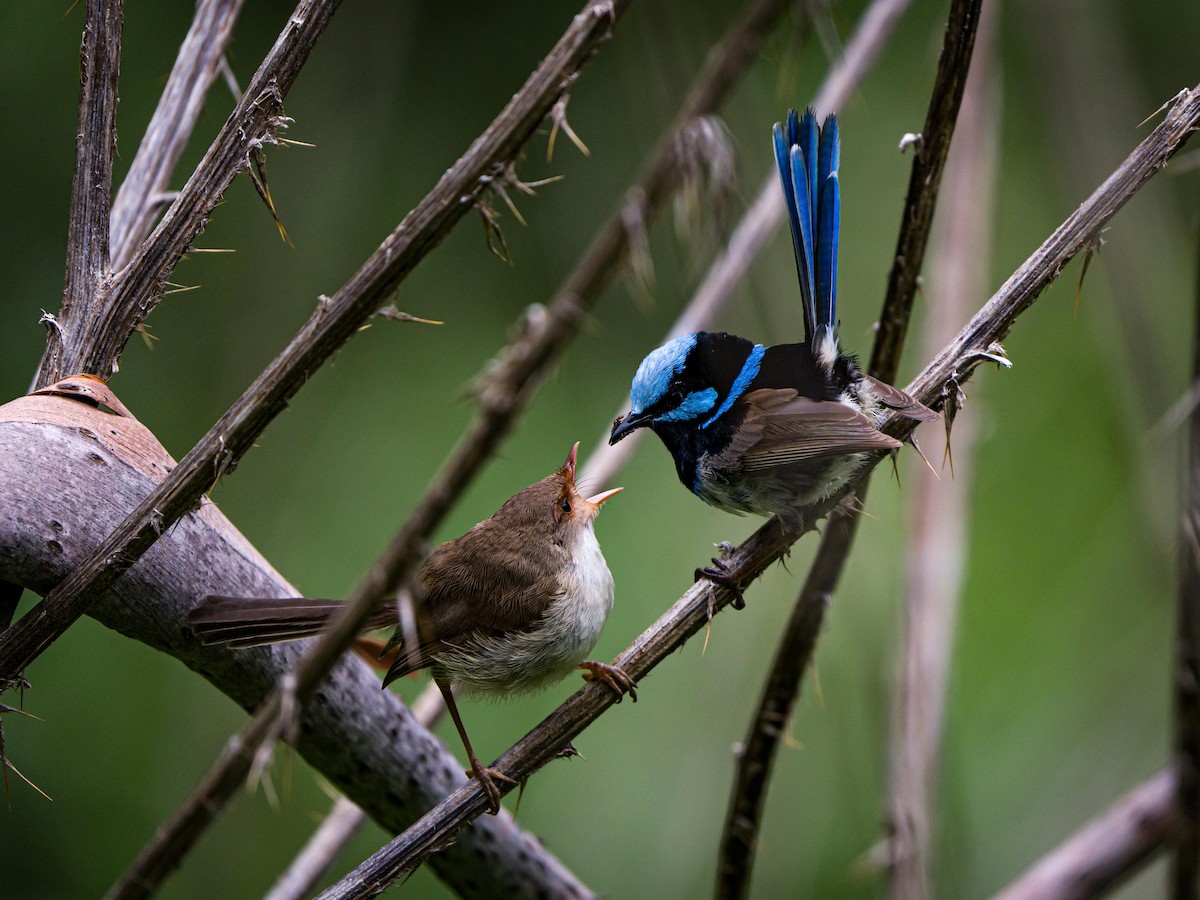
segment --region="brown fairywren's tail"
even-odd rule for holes
[[[316,636],[324,631],[335,614],[343,605],[340,601],[302,598],[275,599],[210,596],[190,612],[186,621],[204,644],[224,644],[238,649]],[[383,609],[372,617],[369,628],[377,628],[396,624],[395,610]]]

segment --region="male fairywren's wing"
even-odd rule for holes
[[[774,127],[774,146],[795,252],[806,341],[769,347],[730,334],[701,332],[677,338],[649,353],[635,373],[631,390],[631,412],[614,423],[610,444],[639,427],[650,427],[671,451],[680,480],[705,502],[730,511],[788,515],[837,491],[859,469],[870,453],[897,449],[901,443],[878,430],[886,407],[919,421],[936,415],[903,392],[862,373],[853,357],[841,352],[837,339],[836,290],[840,197],[839,175],[840,141],[836,117],[830,116],[820,128],[811,110],[800,116],[790,110],[785,123]]]

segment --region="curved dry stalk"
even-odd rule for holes
[[[951,5],[929,109],[920,137],[916,144],[904,212],[869,368],[871,375],[889,382],[895,378],[926,249],[941,180],[965,89],[983,0],[956,0]]]
[[[1182,92],[1166,118],[1092,195],[1049,237],[905,390],[927,405],[941,407],[947,387],[967,381],[979,363],[991,359],[992,345],[1003,337],[1065,265],[1122,206],[1181,147],[1200,124],[1200,87]],[[414,825],[321,896],[325,900],[372,895],[454,839],[459,830],[485,811],[487,800],[479,786],[470,783],[455,791]],[[703,580],[693,585],[666,613],[614,661],[638,681],[701,629],[734,598],[728,589]],[[590,684],[581,689],[493,764],[517,780],[526,778],[560,752],[567,743],[615,702],[612,694],[598,685]],[[787,534],[776,519],[769,520],[729,555],[726,564],[733,580],[747,586],[786,552],[793,542],[858,488],[870,468],[839,494],[806,511],[804,531]],[[908,437],[914,423],[893,414],[882,430],[896,438]],[[511,786],[501,785],[502,794]]]
[[[1121,797],[1115,804],[1058,847],[1043,857],[1015,881],[996,895],[995,900],[1083,900],[1100,896],[1130,876],[1170,839],[1177,825],[1174,803],[1177,781],[1174,771],[1166,770]]]
[[[779,739],[799,693],[800,682],[813,650],[829,600],[842,572],[856,533],[857,509],[865,502],[865,481],[842,521],[825,535],[780,641],[744,746],[737,760],[735,780],[722,837],[716,891],[717,897],[747,897],[761,817]],[[927,150],[914,158],[895,261],[888,285],[872,357],[871,375],[890,383],[895,377],[941,179],[969,68],[981,0],[956,0],[951,7],[925,125],[928,136]]]
[[[181,45],[171,73],[133,161],[112,205],[111,218],[112,267],[119,270],[127,264],[137,246],[149,233],[158,213],[169,198],[165,194],[171,176],[199,118],[210,86],[222,68],[225,51],[244,0],[200,0],[188,32]]]
[[[305,900],[315,889],[318,882],[349,841],[355,837],[366,820],[366,813],[352,801],[344,796],[338,796],[332,808],[297,856],[264,896],[264,900]]]
[[[110,279],[94,302],[88,309],[62,309],[58,340],[52,332],[35,381],[38,388],[57,381],[68,374],[85,373],[108,379],[115,370],[127,341],[158,303],[168,277],[205,223],[234,177],[245,168],[251,154],[275,139],[275,132],[286,124],[281,114],[283,100],[341,0],[301,0],[234,110],[187,183],[151,235],[138,248],[131,261]],[[105,254],[109,224],[108,202],[104,200]]]
[[[890,897],[906,899],[935,896],[932,885],[936,801],[947,686],[967,546],[975,415],[956,418],[953,478],[939,480],[931,470],[918,465],[910,490],[905,611],[900,655],[901,667],[891,725],[888,795],[887,861]],[[992,62],[994,6],[982,10],[972,72],[966,87],[954,149],[946,167],[937,239],[928,279],[930,299],[923,352],[930,353],[947,340],[985,290],[984,275],[989,271],[999,98]],[[939,424],[929,423],[930,447],[940,444]]]
[[[364,810],[346,796],[339,795],[327,816],[265,896],[265,900],[302,900],[310,896],[336,858],[359,831],[368,816]],[[425,728],[431,730],[446,712],[444,698],[436,684],[431,681],[411,705],[412,717]]]

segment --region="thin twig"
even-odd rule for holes
[[[1111,807],[1037,862],[1014,882],[997,894],[994,900],[1082,900],[1099,896],[1129,877],[1172,836],[1177,822],[1174,805],[1177,782],[1174,771],[1167,770],[1160,773],[1123,796]]]
[[[344,796],[338,796],[331,810],[287,869],[264,896],[264,900],[301,900],[311,895],[317,884],[337,856],[359,831],[366,820],[366,814],[355,803]]]
[[[64,293],[59,315],[45,319],[48,329],[46,357],[57,360],[71,352],[82,324],[100,313],[110,274],[110,208],[113,158],[116,146],[116,111],[122,23],[122,0],[88,0],[85,7],[85,22],[80,65],[81,90],[77,142],[67,246],[67,266]]]
[[[282,103],[322,32],[342,0],[301,0],[234,110],[187,183],[150,236],[138,248],[131,261],[113,277],[100,305],[69,318],[73,326],[62,346],[50,341],[35,383],[40,387],[57,381],[67,374],[89,373],[107,380],[113,372],[128,340],[161,299],[165,282],[236,175],[247,167],[249,156],[263,145],[274,141],[276,132],[287,124],[282,115]],[[104,228],[108,228],[108,209],[106,204]]]
[[[303,900],[311,895],[317,884],[337,857],[358,832],[368,816],[366,812],[346,796],[339,796],[330,812],[306,844],[276,881],[264,900]],[[443,695],[432,681],[410,706],[413,718],[427,729],[432,729],[446,711]]]
[[[930,469],[919,465],[913,480],[908,534],[906,608],[900,658],[902,662],[891,729],[888,798],[887,858],[890,896],[902,899],[931,897],[938,767],[941,750],[945,702],[966,546],[975,416],[959,416],[955,421],[953,478],[940,480]],[[976,49],[942,189],[942,209],[929,277],[930,312],[922,352],[931,353],[948,340],[985,291],[990,254],[998,95],[991,65],[994,6],[982,10]],[[941,444],[941,423],[931,423],[924,429],[931,437],[928,446]]]
[[[525,84],[483,134],[333,298],[322,298],[313,314],[290,343],[151,494],[47,598],[0,637],[0,683],[21,671],[74,622],[101,593],[140,557],[164,530],[189,510],[222,474],[227,474],[309,377],[335,354],[470,208],[469,199],[483,189],[486,175],[516,154],[600,43],[608,38],[616,17],[628,4],[592,0]],[[366,606],[343,621],[354,631],[339,632],[343,650],[371,612]],[[168,225],[169,215],[148,241],[151,246]],[[286,33],[290,34],[301,25],[292,17]],[[341,655],[324,651],[321,657]],[[413,560],[420,548],[413,544]],[[316,662],[312,674],[325,662]]]
[[[839,527],[826,534],[782,636],[740,756],[722,838],[716,890],[718,898],[747,897],[760,822],[770,776],[783,727],[799,695],[800,682],[822,624],[824,612],[851,549],[856,532],[857,509],[865,502],[866,480]],[[945,160],[959,107],[974,38],[980,0],[956,0],[951,8],[926,122],[926,130],[938,136],[938,151],[914,160],[898,243],[923,255]],[[890,383],[895,377],[921,258],[915,260],[912,280],[890,277],[883,309],[893,312],[881,319],[872,359],[877,362],[871,374]]]
[[[747,897],[750,878],[757,847],[759,826],[778,746],[787,728],[805,671],[810,663],[828,605],[835,590],[861,517],[852,511],[833,517],[824,530],[820,545],[779,642],[759,702],[737,760],[733,788],[722,835],[715,896],[719,898]],[[866,498],[866,482],[857,494],[860,502]]]
[[[1200,90],[1200,86],[1179,92],[1162,122],[1013,274],[963,330],[910,384],[908,392],[923,402],[941,404],[943,391],[950,389],[948,377],[965,375],[974,365],[987,360],[993,344],[1003,340],[1014,322],[1078,252],[1084,251],[1118,211],[1156,172],[1162,169],[1200,126]]]
[[[935,82],[924,126],[916,146],[901,227],[869,369],[874,376],[890,382],[895,377],[922,266],[940,182],[968,76],[982,0],[956,0],[951,5]]]
[[[1177,632],[1175,644],[1174,725],[1175,763],[1178,779],[1176,798],[1179,817],[1179,830],[1170,873],[1171,895],[1179,900],[1192,900],[1200,895],[1200,412],[1194,408],[1189,418],[1188,451],[1186,455],[1184,503],[1180,537],[1180,581],[1178,591]],[[1200,378],[1200,268],[1198,264],[1195,333],[1193,352],[1193,380]]]
[[[1200,122],[1200,87],[1182,94],[1164,122],[1134,150],[1118,169],[1056,230],[905,390],[928,405],[941,406],[941,390],[954,378],[960,383],[968,379],[991,345],[1005,335],[1098,227],[1102,227],[1187,139]],[[449,841],[455,833],[485,810],[487,799],[477,785],[467,783],[420,820],[321,896],[325,900],[373,895]],[[710,622],[709,614],[721,611],[734,598],[727,588],[701,579],[614,661],[638,681]],[[611,693],[592,683],[582,688],[493,764],[518,781],[531,775],[616,701]],[[782,556],[800,534],[787,534],[776,519],[770,519],[732,552],[726,563],[733,580],[746,586]],[[834,497],[806,511],[805,532],[857,487],[861,478]],[[885,432],[902,439],[912,431],[912,422],[894,414],[883,423]],[[499,785],[503,794],[511,786]]]
[[[208,90],[218,74],[243,0],[200,0],[188,33],[181,44],[174,66],[130,168],[116,195],[111,211],[112,267],[118,271],[129,261],[138,244],[146,237],[163,205],[162,197],[202,111]]]

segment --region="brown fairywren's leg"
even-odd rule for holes
[[[464,745],[471,767],[466,774],[476,779],[484,790],[488,800],[490,814],[495,815],[499,812],[501,795],[500,790],[495,783],[496,779],[516,785],[518,782],[496,769],[489,768],[482,765],[474,752],[455,704],[450,684],[440,678],[434,678],[435,682],[442,694],[449,712]]]
[[[637,702],[636,683],[626,672],[617,666],[595,661],[583,661],[577,668],[585,670],[584,679],[590,681],[599,681],[608,687],[616,694],[618,703],[622,698],[623,694],[627,692],[633,702]]]

